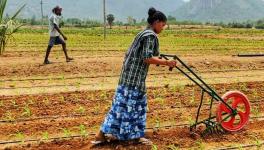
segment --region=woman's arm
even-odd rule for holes
[[[149,64],[153,64],[164,65],[171,67],[176,67],[177,62],[173,60],[168,60],[160,59],[157,57],[150,57],[152,58],[145,59],[144,62]]]

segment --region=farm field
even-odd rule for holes
[[[192,28],[182,27],[164,31],[160,36],[160,52],[166,54],[175,54],[181,58],[196,72],[221,95],[232,90],[242,91],[249,98],[251,105],[251,118],[248,124],[243,130],[234,133],[214,134],[203,137],[194,138],[190,136],[189,127],[194,121],[200,98],[200,89],[184,76],[175,70],[171,71],[166,67],[151,66],[147,80],[148,92],[147,137],[153,141],[153,146],[145,146],[134,143],[117,143],[101,145],[94,147],[90,143],[101,124],[106,114],[111,106],[112,100],[118,81],[124,55],[134,37],[141,29],[132,27],[128,29],[116,28],[108,31],[108,39],[104,40],[101,28],[91,28],[87,29],[77,28],[67,28],[63,29],[69,40],[67,41],[69,54],[75,58],[74,62],[66,63],[61,47],[56,47],[51,51],[50,60],[54,63],[50,65],[42,65],[48,40],[47,30],[27,27],[16,33],[0,60],[0,149],[118,149],[226,149],[230,148],[239,149],[263,149],[264,135],[263,127],[264,123],[264,57],[237,57],[236,54],[263,54],[264,48],[264,30],[246,29],[200,28]],[[209,97],[205,97],[208,101],[202,108],[201,119],[208,117]],[[217,101],[213,106],[213,114],[216,109]]]

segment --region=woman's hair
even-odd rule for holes
[[[62,8],[58,6],[57,6],[53,8],[52,11],[54,14],[57,10],[61,10]]]
[[[156,21],[160,21],[165,22],[167,21],[167,17],[166,16],[163,12],[159,11],[152,7],[151,7],[148,12],[149,17],[148,18],[147,20],[150,25],[151,25]]]

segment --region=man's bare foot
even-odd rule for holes
[[[67,59],[66,57],[66,62],[69,62],[75,59],[69,57]]]
[[[53,63],[48,60],[45,60],[44,63],[44,65],[51,64]]]

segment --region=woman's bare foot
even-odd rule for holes
[[[118,140],[114,135],[110,134],[106,134],[104,135],[107,142],[109,142],[113,141]]]
[[[154,143],[148,139],[144,138],[140,138],[139,141],[139,143],[146,145],[152,145]]]
[[[106,142],[105,134],[101,131],[99,131],[99,133],[95,136],[95,140],[90,142],[93,144],[98,144]]]

